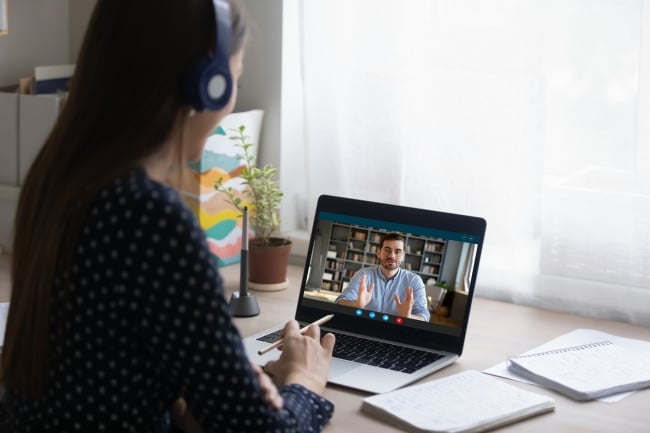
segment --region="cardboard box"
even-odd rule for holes
[[[58,116],[61,106],[62,97],[54,94],[49,95],[19,95],[19,112],[18,116],[19,134],[18,157],[18,185],[22,184],[33,161],[51,130]]]
[[[0,87],[0,248],[4,251],[10,251],[14,223],[14,219],[19,193],[19,188],[28,170],[55,122],[61,107],[62,96],[54,95],[36,95],[22,94],[17,87]]]

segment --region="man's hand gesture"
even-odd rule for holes
[[[363,275],[359,284],[357,302],[359,308],[363,308],[371,301],[372,297],[372,293],[375,286],[373,282],[367,289],[366,287],[366,275]]]
[[[394,295],[394,299],[397,305],[396,310],[397,308],[398,315],[403,317],[410,318],[412,308],[414,304],[413,287],[408,287],[404,301],[403,303],[397,294]]]

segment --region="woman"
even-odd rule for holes
[[[181,202],[177,193],[162,182],[184,163],[200,157],[205,139],[234,105],[242,63],[246,24],[238,7],[223,0],[98,0],[82,47],[66,105],[23,184],[17,212],[12,263],[13,288],[1,367],[0,384],[6,388],[0,408],[0,432],[82,431],[165,431],[168,410],[174,405],[185,415],[174,417],[183,428],[208,431],[319,431],[332,415],[333,406],[322,397],[335,339],[329,334],[320,339],[318,326],[301,336],[294,320],[285,325],[285,343],[280,359],[265,366],[266,373],[249,363],[225,300],[223,286],[197,220]]]

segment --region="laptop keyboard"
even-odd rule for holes
[[[406,373],[411,373],[440,359],[443,355],[425,351],[353,336],[336,332],[328,331],[334,333],[336,340],[333,356],[337,358]],[[271,343],[277,340],[280,335],[280,330],[258,338],[258,340]]]

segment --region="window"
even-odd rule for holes
[[[301,2],[302,72],[308,198],[328,193],[483,216],[489,222],[478,284],[479,294],[519,302],[599,314],[610,318],[650,323],[650,315],[634,305],[650,301],[650,104],[650,0],[555,0],[517,3],[507,0],[416,0],[400,3],[384,0],[333,0],[326,2]]]

